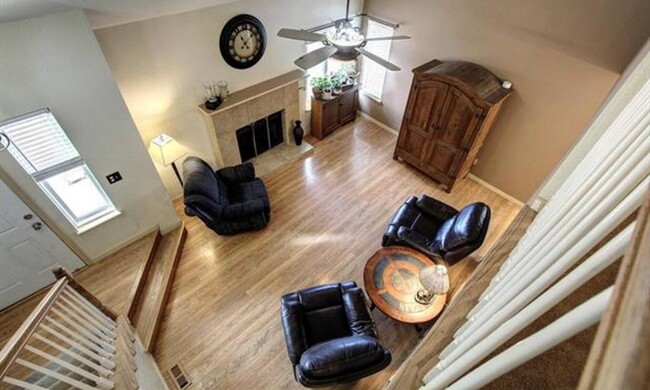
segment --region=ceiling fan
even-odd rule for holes
[[[351,24],[349,14],[349,10],[350,0],[347,0],[346,13],[345,19],[341,19],[334,22],[336,29],[333,34],[320,34],[304,30],[300,30],[283,28],[278,33],[279,37],[311,42],[322,42],[325,46],[299,57],[294,63],[301,69],[306,70],[332,57],[333,58],[344,61],[350,61],[362,55],[375,62],[392,71],[399,71],[399,67],[364,49],[364,46],[370,41],[411,39],[407,36],[399,36],[368,38],[356,27]]]

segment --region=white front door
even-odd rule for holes
[[[85,265],[4,183],[0,179],[0,310],[22,299],[52,283],[55,279],[51,271],[52,267],[61,265],[71,272]]]

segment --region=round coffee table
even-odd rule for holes
[[[415,301],[415,294],[422,286],[419,280],[419,273],[422,268],[435,265],[433,261],[425,255],[413,249],[405,247],[394,246],[379,249],[367,262],[364,269],[364,282],[366,291],[373,304],[383,313],[389,317],[401,322],[411,324],[421,324],[432,320],[440,314],[446,302],[446,295],[436,295],[428,305],[424,305]]]

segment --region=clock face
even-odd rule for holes
[[[256,18],[250,15],[238,15],[230,20],[224,27],[221,33],[220,44],[221,53],[225,61],[230,65],[238,69],[244,69],[249,68],[256,64],[261,58],[264,52],[266,44],[266,36],[264,28],[261,22]]]

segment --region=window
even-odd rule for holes
[[[7,149],[24,170],[31,176],[50,199],[80,233],[89,229],[112,217],[119,215],[119,213],[99,184],[49,109],[41,110],[0,122],[0,133],[4,133],[10,141]]]
[[[362,92],[373,99],[381,102],[386,74],[387,70],[382,66],[364,57],[361,75],[362,80]],[[383,40],[381,41],[369,41],[365,47],[366,50],[384,59],[388,60],[389,58],[392,40]],[[367,38],[388,37],[393,36],[394,30],[392,27],[370,20],[369,19],[367,27]]]

